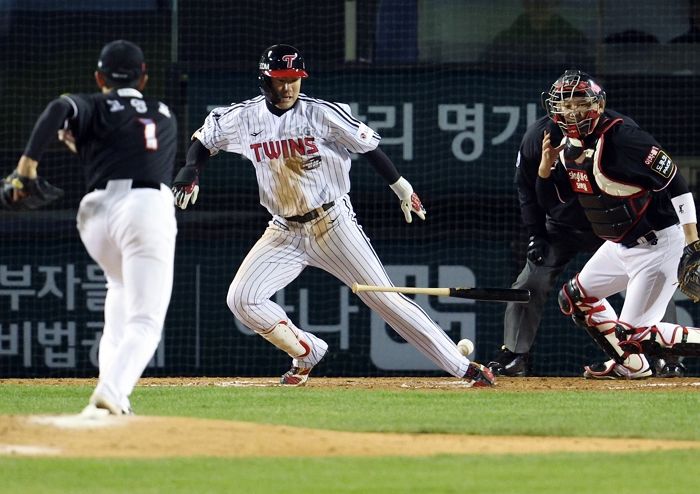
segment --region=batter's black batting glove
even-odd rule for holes
[[[541,265],[543,264],[549,248],[549,244],[544,236],[534,235],[529,237],[529,242],[527,246],[527,258],[536,265]]]
[[[174,195],[174,201],[176,206],[184,210],[190,204],[195,204],[198,196],[199,186],[199,174],[198,169],[194,166],[184,166],[178,172],[173,182],[171,189]]]

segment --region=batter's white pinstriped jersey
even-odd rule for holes
[[[348,105],[328,102],[301,94],[295,106],[280,116],[275,115],[267,108],[264,97],[260,96],[228,107],[220,107],[211,111],[203,125],[194,135],[211,152],[226,151],[241,154],[250,160],[255,167],[261,203],[271,214],[286,217],[302,215],[324,204],[338,199],[350,191],[350,153],[366,153],[376,148],[381,137],[365,124],[353,117]]]

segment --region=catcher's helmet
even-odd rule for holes
[[[291,45],[281,44],[269,46],[260,57],[258,69],[259,71],[258,79],[261,92],[273,104],[278,102],[279,98],[272,90],[270,84],[270,78],[308,78],[308,73],[306,72],[304,59],[300,52]]]
[[[591,76],[579,70],[568,70],[553,83],[548,92],[542,93],[542,103],[550,119],[558,125],[566,136],[573,138],[582,138],[590,134],[596,126],[603,111],[606,98],[605,92],[600,85],[593,80]]]
[[[128,86],[137,81],[146,70],[146,66],[142,50],[134,43],[124,40],[115,40],[105,45],[100,54],[97,65],[97,70],[105,75],[109,82],[116,87],[121,87]]]

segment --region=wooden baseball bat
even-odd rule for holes
[[[442,288],[406,287],[384,286],[377,286],[354,283],[352,286],[353,293],[366,292],[396,292],[406,294],[420,294],[438,296],[445,296],[484,301],[527,303],[530,299],[530,294],[529,290],[523,289],[499,288],[464,288],[460,287]]]

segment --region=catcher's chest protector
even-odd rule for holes
[[[605,142],[605,133],[617,124],[622,122],[622,119],[615,119],[606,123],[591,146],[577,149],[568,145],[560,153],[560,160],[564,165],[572,191],[576,193],[595,234],[606,240],[621,242],[626,238],[635,239],[654,229],[644,219],[644,214],[651,200],[649,192],[641,187],[632,184],[619,182],[605,175],[601,164]]]

